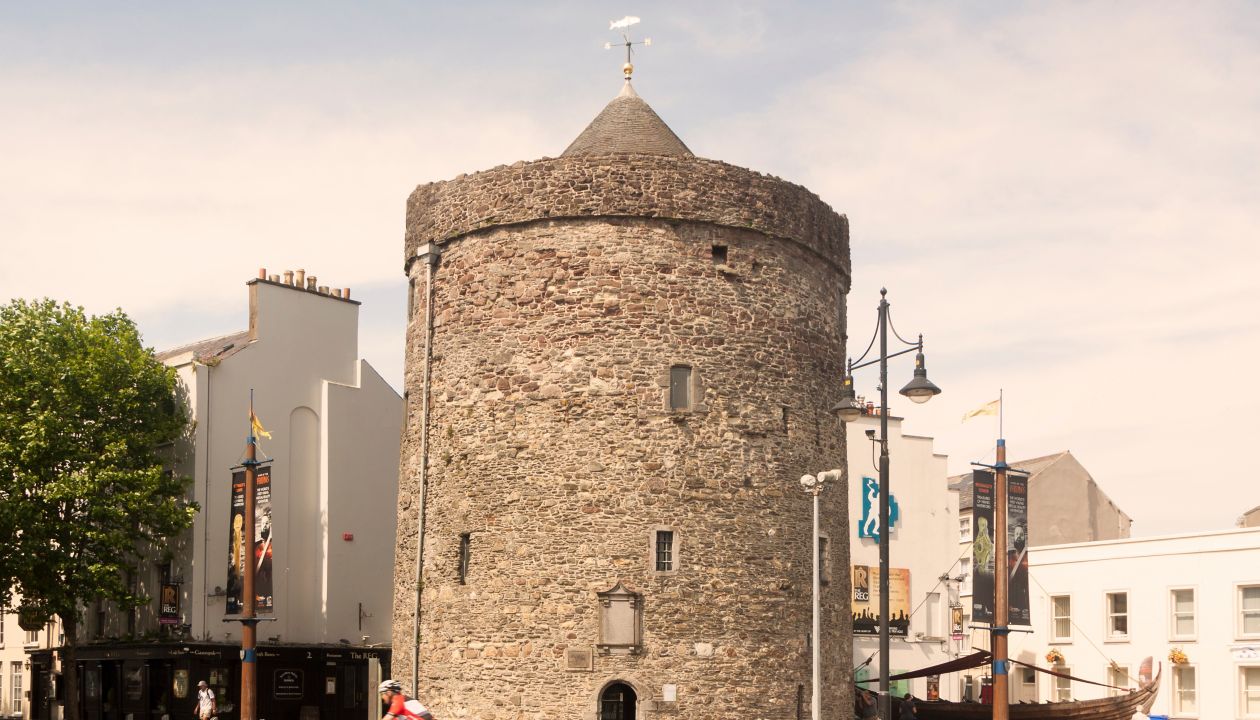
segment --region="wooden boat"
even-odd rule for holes
[[[1131,720],[1135,712],[1149,713],[1158,693],[1162,671],[1162,664],[1150,680],[1124,694],[1089,700],[1039,703],[1016,703],[1009,705],[1009,719],[1014,720]],[[916,699],[917,717],[921,720],[977,720],[993,718],[993,705],[971,702],[929,701]],[[899,717],[901,698],[893,698],[893,717]]]

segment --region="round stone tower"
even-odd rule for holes
[[[798,483],[802,474],[844,467],[844,435],[829,408],[838,401],[845,351],[845,297],[851,283],[847,221],[805,188],[748,170],[695,156],[626,82],[625,88],[559,158],[523,162],[416,188],[407,205],[406,260],[411,289],[406,369],[407,413],[399,497],[393,673],[442,718],[807,718],[811,693],[811,502]],[[846,490],[838,485],[823,492],[823,717],[848,718],[852,711]]]

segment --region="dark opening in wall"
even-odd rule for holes
[[[728,253],[728,249],[726,245],[712,245],[712,260],[715,265],[723,265],[727,264]]]
[[[461,585],[466,584],[469,566],[470,552],[470,533],[463,533],[460,535],[459,546],[458,569],[458,580]]]
[[[676,364],[670,368],[670,409],[677,411],[691,410],[691,367]]]

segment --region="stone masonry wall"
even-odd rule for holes
[[[471,229],[483,195],[429,197],[430,204],[418,204],[428,185],[411,198],[407,241],[444,240],[434,282],[435,316],[419,693],[438,717],[595,719],[600,691],[616,680],[635,688],[640,718],[794,718],[809,711],[810,499],[798,488],[800,474],[843,466],[843,435],[829,408],[837,401],[844,356],[844,297],[849,281],[844,221],[816,200],[803,221],[782,215],[800,188],[764,178],[787,189],[760,193],[764,232],[731,217],[717,196],[713,216],[681,222],[682,204],[640,217],[530,218],[505,195],[490,206],[504,224]],[[414,293],[407,348],[408,419],[400,483],[393,665],[398,678],[410,678],[423,342],[425,265],[411,264]],[[823,494],[823,529],[832,540],[823,602],[824,718],[847,718],[851,712],[847,493],[836,487]],[[620,583],[643,596],[643,643],[639,655],[600,655],[598,593]],[[668,375],[674,363],[692,366],[696,393],[691,411],[668,410]],[[650,538],[659,527],[675,531],[678,569],[669,575],[653,572]],[[466,584],[458,582],[459,537],[466,532],[472,541]],[[566,650],[593,651],[588,670],[566,671]],[[703,176],[693,182],[723,198],[728,178]],[[590,177],[628,177],[636,172],[588,165]],[[787,242],[777,235],[794,227],[810,236]],[[678,686],[675,703],[661,698],[666,684]],[[713,246],[726,246],[726,263],[715,263]],[[533,178],[528,166],[499,177]],[[689,199],[699,216],[706,194]],[[658,189],[674,181],[657,178],[646,185]],[[595,187],[573,191],[600,197]]]
[[[417,247],[428,242],[440,243],[479,229],[549,218],[606,216],[651,217],[708,222],[729,227],[754,229],[768,236],[805,244],[824,261],[833,263],[844,272],[846,293],[849,282],[848,221],[803,187],[744,168],[702,158],[635,155],[614,155],[598,157],[563,157],[516,164],[417,187],[408,200],[405,261],[409,263]]]

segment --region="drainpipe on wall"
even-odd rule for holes
[[[206,629],[209,586],[208,574],[210,553],[209,541],[210,459],[210,436],[211,366],[194,359],[193,364],[195,374],[199,368],[204,370],[206,394],[206,402],[203,417],[193,419],[198,423],[198,429],[204,423],[206,438],[203,450],[203,499],[201,507],[203,534],[202,540],[204,560],[202,564],[203,583],[201,595],[201,631],[198,637],[208,640],[209,636]],[[194,463],[194,498],[195,496],[195,478],[196,468]],[[191,403],[196,407],[195,396]],[[192,551],[195,559],[195,545]],[[197,382],[198,390],[201,382]]]
[[[421,597],[422,593],[422,574],[424,551],[425,511],[427,486],[429,415],[434,315],[433,303],[434,297],[433,279],[440,252],[439,247],[432,242],[419,247],[416,258],[426,263],[423,373],[422,375],[419,485],[419,499],[417,513],[417,542],[415,580],[415,607],[413,617],[413,650],[412,685],[413,697],[418,696]]]

